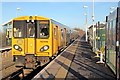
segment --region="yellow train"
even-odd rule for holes
[[[18,63],[19,66],[33,67],[37,65],[41,65],[46,62],[48,62],[51,57],[57,54],[59,50],[63,49],[72,41],[78,37],[78,32],[70,29],[70,28],[54,20],[47,18],[39,16],[20,16],[22,17],[18,17],[12,20],[12,50],[13,60]]]

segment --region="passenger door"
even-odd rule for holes
[[[55,54],[58,50],[58,26],[53,25],[53,52],[54,50],[53,54]]]
[[[66,28],[64,28],[64,47],[66,47]]]
[[[25,54],[34,54],[35,52],[35,23],[33,22],[28,22],[27,25],[27,34],[26,45],[27,53]]]

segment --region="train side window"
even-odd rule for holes
[[[67,38],[70,38],[70,33],[67,29],[67,33],[66,34]]]
[[[54,37],[56,40],[56,28],[54,28]]]
[[[49,21],[45,21],[47,20],[43,21],[40,21],[39,26],[39,37],[42,38],[48,38],[49,36]]]
[[[55,39],[58,39],[58,29],[57,31],[58,27],[57,25],[55,29],[54,27],[54,35]]]
[[[62,28],[61,31],[61,39],[64,39],[64,32]]]

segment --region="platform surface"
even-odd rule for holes
[[[9,49],[13,48],[11,46],[8,46],[0,48],[0,51]]]
[[[70,45],[67,49],[58,56],[49,64],[33,78],[33,80],[36,79],[44,79],[42,80],[47,79],[51,79],[49,78],[53,79],[72,80],[70,79],[75,80],[81,80],[94,79],[113,80],[115,79],[115,77],[108,67],[104,67],[106,66],[103,64],[96,64],[97,60],[99,60],[94,57],[96,55],[92,52],[91,47],[89,44],[82,40],[78,39],[74,42],[74,43]]]

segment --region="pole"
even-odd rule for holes
[[[95,36],[94,32],[95,34],[94,23],[94,0],[92,0],[92,4],[93,2],[92,7],[92,18],[93,30],[93,52],[95,52]]]
[[[87,35],[87,20],[88,22],[87,17],[87,10],[88,6],[84,6],[83,8],[85,8],[85,12],[86,20],[85,19],[86,22],[85,23],[86,33],[86,43],[88,39],[87,38],[88,38]]]
[[[20,10],[20,8],[17,8],[16,11],[16,17],[18,17],[18,13]]]
[[[87,41],[87,37],[88,39],[87,34],[87,20],[88,22],[87,18],[88,20],[87,15],[87,10],[86,12],[86,43]]]

